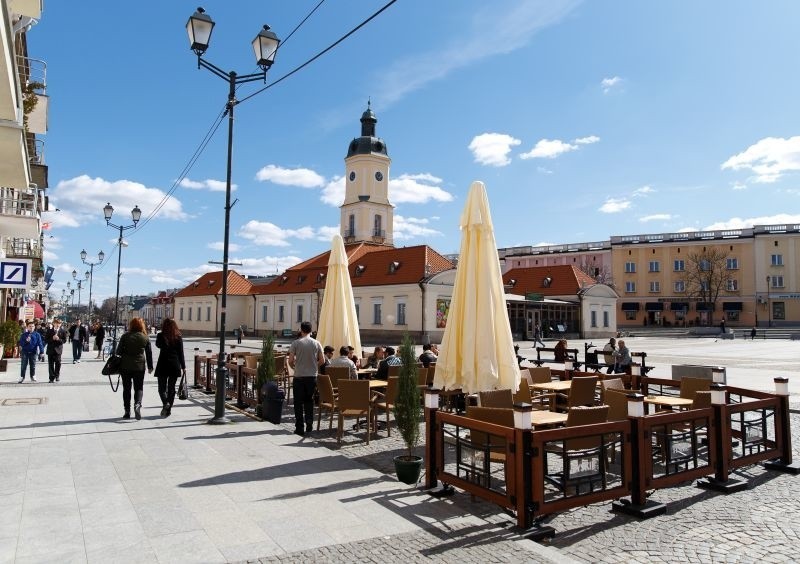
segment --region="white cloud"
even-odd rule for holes
[[[317,233],[314,228],[308,226],[297,229],[284,229],[270,222],[263,222],[252,220],[241,227],[238,233],[240,237],[253,241],[256,245],[263,246],[290,246],[289,239],[295,239],[306,240],[316,238]]]
[[[672,219],[672,214],[653,214],[649,215],[638,218],[640,222],[660,221],[664,221]]]
[[[208,244],[207,247],[214,250],[223,251],[224,249],[224,241],[218,241],[214,242]],[[229,252],[235,252],[240,250],[241,246],[237,244],[231,243],[229,241]]]
[[[53,215],[53,227],[77,227],[103,218],[103,207],[110,202],[115,209],[112,221],[131,221],[130,212],[137,204],[142,211],[143,220],[161,204],[166,195],[161,189],[147,187],[140,183],[127,180],[107,181],[101,178],[91,178],[85,174],[68,180],[60,181],[50,194],[51,205],[55,205],[61,210]],[[187,218],[180,201],[169,195],[158,212],[160,218],[183,220]]]
[[[558,140],[541,139],[536,144],[532,150],[519,156],[523,159],[538,158],[555,158],[560,155],[572,151],[577,150],[579,146]]]
[[[336,176],[326,183],[322,190],[321,196],[320,198],[323,203],[337,207],[343,205],[345,194],[345,180],[343,176]]]
[[[399,204],[402,203],[410,203],[423,204],[433,200],[440,202],[449,202],[454,200],[453,195],[436,185],[442,183],[442,179],[427,173],[420,174],[402,174],[396,178],[390,179],[389,186],[389,197],[391,202]]]
[[[221,181],[212,179],[208,179],[200,181],[195,181],[188,178],[183,178],[178,185],[184,188],[196,190],[206,190],[214,192],[224,192],[226,189],[226,181]],[[237,185],[232,183],[231,190],[234,191],[239,187]]]
[[[745,169],[751,170],[754,174],[753,180],[758,183],[772,183],[778,180],[786,173],[800,170],[800,136],[795,136],[787,139],[771,137],[762,139],[749,147],[744,151],[731,157],[721,165],[721,169],[731,169],[735,171]]]
[[[544,174],[553,174],[553,171],[544,167],[540,166],[537,167],[537,172]]]
[[[579,145],[590,144],[596,143],[600,141],[600,137],[593,135],[575,139],[574,143]]]
[[[738,181],[731,184],[733,190],[737,191],[742,190],[746,190],[748,187],[745,183],[739,182]]]
[[[609,77],[603,78],[600,84],[604,94],[608,94],[614,87],[620,85],[622,81],[621,77],[617,76],[612,76],[614,77]]]
[[[48,262],[56,260],[60,257],[55,253],[45,248],[43,251],[43,258],[45,262]]]
[[[605,213],[618,213],[625,210],[630,208],[631,202],[624,198],[617,199],[613,198],[608,198],[599,209],[598,211]]]
[[[473,154],[474,161],[480,164],[499,167],[508,165],[511,161],[508,156],[513,146],[519,145],[521,141],[507,134],[495,133],[484,133],[474,137],[468,147]]]
[[[783,213],[770,216],[761,216],[749,218],[740,218],[736,217],[728,220],[715,223],[703,228],[703,230],[718,230],[751,228],[755,225],[766,225],[787,224],[800,223],[800,214],[787,214]]]
[[[633,197],[641,196],[645,196],[656,192],[657,191],[650,186],[646,185],[636,189],[632,193]]]
[[[427,227],[429,220],[420,218],[406,217],[395,215],[393,224],[394,228],[394,240],[407,240],[417,238],[421,238],[442,235],[440,231]]]
[[[273,165],[268,165],[259,170],[256,174],[256,179],[260,181],[265,181],[286,186],[295,186],[305,188],[314,188],[323,186],[325,183],[325,178],[314,171],[306,168],[284,168]]]
[[[334,235],[341,234],[341,230],[339,226],[322,226],[317,229],[317,239],[323,241],[331,242]]]

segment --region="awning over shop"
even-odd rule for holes
[[[637,302],[623,302],[621,305],[621,310],[626,311],[638,311],[640,308],[640,304]]]
[[[657,302],[649,302],[645,304],[645,308],[647,312],[654,311],[663,311],[663,303]]]
[[[723,311],[742,311],[742,302],[723,302]]]
[[[672,302],[670,305],[670,310],[673,311],[688,311],[689,309],[689,303],[687,302]]]
[[[699,302],[695,304],[695,308],[697,312],[704,311],[713,311],[713,304],[704,302]]]

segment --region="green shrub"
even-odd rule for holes
[[[395,402],[394,413],[398,428],[408,450],[408,457],[413,456],[413,451],[419,440],[420,406],[420,394],[418,383],[414,341],[406,332],[399,350],[399,356],[402,362],[402,367],[399,374],[398,387],[398,395]]]

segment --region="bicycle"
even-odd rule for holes
[[[107,357],[112,355],[113,349],[113,343],[111,338],[106,338],[101,351],[102,360],[105,361]]]

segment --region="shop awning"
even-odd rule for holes
[[[697,312],[704,311],[713,311],[713,303],[699,302],[695,304],[695,308]]]
[[[742,311],[742,302],[723,302],[723,311]]]
[[[688,311],[689,309],[689,303],[687,302],[674,302],[670,303],[670,310],[673,311]]]
[[[626,311],[638,311],[640,308],[640,304],[637,302],[623,302],[621,305],[621,310]]]
[[[645,304],[645,308],[647,312],[654,311],[663,311],[663,303],[657,302],[649,302]]]

